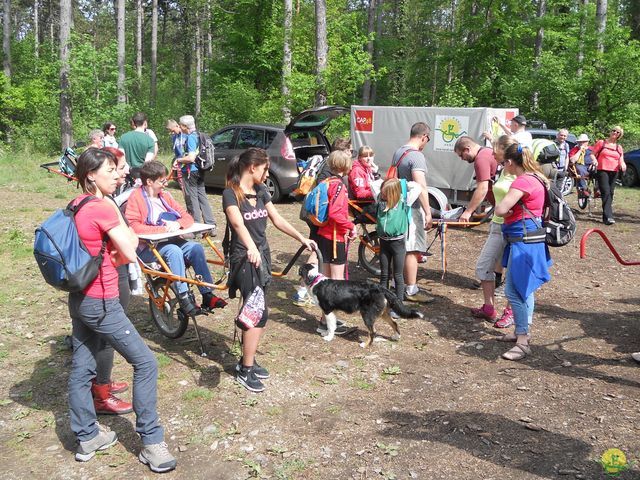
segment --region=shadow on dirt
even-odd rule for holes
[[[454,412],[442,410],[435,410],[422,415],[405,412],[388,412],[384,415],[389,425],[382,433],[383,436],[443,443],[459,449],[485,462],[490,462],[502,467],[516,469],[546,478],[554,479],[561,475],[583,475],[579,478],[603,478],[604,474],[602,466],[595,462],[595,458],[599,454],[594,454],[590,445],[580,440],[562,434],[544,430],[529,430],[525,423],[513,421],[503,416],[478,412]],[[636,478],[637,472],[625,472],[616,478],[627,479]]]
[[[76,438],[70,428],[69,422],[67,394],[68,390],[68,379],[71,363],[71,350],[64,344],[64,335],[45,337],[44,342],[50,344],[50,352],[48,356],[36,362],[30,377],[11,386],[10,393],[12,400],[28,408],[51,412],[55,420],[55,433],[65,449],[71,452],[75,452],[76,446]],[[128,451],[136,456],[140,450],[140,441],[133,424],[135,416],[131,414],[126,416],[99,416],[97,420],[108,426],[118,434],[118,439]],[[131,394],[125,393],[122,398],[127,398]]]

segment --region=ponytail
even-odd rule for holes
[[[512,161],[524,169],[525,173],[529,173],[535,175],[548,186],[548,180],[540,168],[539,163],[535,161],[531,149],[519,143],[509,146],[505,151],[505,158]]]
[[[246,150],[241,154],[233,159],[229,164],[226,176],[226,187],[232,189],[235,195],[238,205],[240,205],[246,198],[244,193],[241,188],[240,182],[243,175],[251,166],[259,166],[269,162],[269,157],[264,149],[252,147]]]

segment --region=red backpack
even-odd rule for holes
[[[404,151],[396,163],[392,161],[391,165],[387,171],[386,176],[387,179],[392,178],[398,178],[397,168],[408,153],[413,152],[418,152],[418,150],[412,148],[408,148],[408,149]]]

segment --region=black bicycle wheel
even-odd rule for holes
[[[589,199],[587,196],[582,196],[584,195],[580,194],[578,196],[578,206],[581,210],[585,210],[588,205]]]
[[[360,242],[358,249],[358,260],[360,265],[368,272],[375,276],[379,277],[380,273],[379,241],[377,232],[373,231],[364,234]]]
[[[153,298],[149,298],[149,307],[153,322],[161,333],[165,336],[173,339],[181,337],[185,333],[189,319],[179,308],[178,300],[174,291],[169,287],[163,307],[159,308]],[[159,278],[154,281],[147,276],[147,280],[151,288],[151,290],[155,298],[161,298],[164,293],[164,289],[165,279]]]

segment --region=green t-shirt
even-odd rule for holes
[[[510,187],[513,182],[518,177],[515,175],[508,174],[503,170],[499,177],[493,185],[493,188],[492,188],[496,206],[503,200],[507,193]],[[504,224],[504,217],[494,215],[491,221],[497,224]]]
[[[144,164],[147,153],[154,151],[154,142],[148,134],[133,130],[126,133],[120,138],[119,145],[122,150],[124,150],[127,161],[132,168],[139,168]]]

